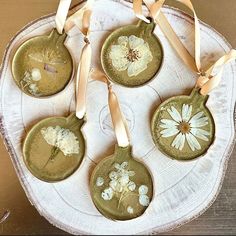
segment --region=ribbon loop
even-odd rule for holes
[[[90,20],[92,12],[92,8],[94,3],[94,0],[88,0],[84,6],[71,16],[66,20],[65,25],[65,31],[67,32],[73,28],[76,25],[82,33],[86,36],[90,35],[89,34]]]
[[[108,90],[108,100],[109,108],[113,125],[118,144],[121,147],[126,147],[130,145],[129,131],[128,128],[127,122],[120,108],[119,102],[117,97],[115,93],[113,92],[111,83],[110,83],[105,74],[100,71],[96,69],[95,69],[91,71],[90,75],[91,79],[99,81],[107,84]]]
[[[200,88],[200,92],[202,95],[206,95],[207,94],[219,85],[223,72],[224,66],[233,60],[235,60],[236,58],[236,50],[234,49],[233,48],[230,52],[223,56],[219,59],[207,70],[206,69],[205,75],[202,75],[198,78],[196,86]],[[218,70],[216,73],[215,70],[218,69]]]
[[[62,34],[66,21],[67,16],[71,2],[71,0],[60,0],[60,1],[57,11],[55,19],[56,27],[59,34]]]
[[[78,66],[76,77],[76,116],[80,119],[81,119],[85,116],[86,110],[86,96],[88,79],[90,70],[92,54],[92,50],[89,38],[91,17],[92,13],[92,8],[94,1],[95,0],[88,0],[84,6],[71,16],[68,18],[65,24],[65,31],[67,32],[75,26],[77,26],[81,32],[84,36],[84,42],[85,44],[82,49]]]
[[[187,66],[191,68],[193,71],[198,72],[201,70],[200,57],[200,28],[199,21],[190,0],[176,0],[178,1],[186,6],[192,11],[194,15],[195,27],[195,61],[181,41],[176,34],[172,27],[163,13],[162,14],[161,8],[166,0],[152,1],[154,0],[144,0],[145,5],[146,5],[149,10],[150,15],[159,26],[166,37],[169,41],[172,46],[176,51],[177,53]],[[135,14],[138,18],[143,20],[143,14],[141,18],[140,14],[142,14],[142,0],[134,0],[133,2],[133,6]]]
[[[200,48],[200,24],[197,16],[193,6],[190,0],[175,0],[181,3],[188,7],[193,13],[194,17],[195,33],[195,61],[178,37],[169,23],[165,15],[161,12],[161,8],[166,0],[160,0],[156,2],[153,0],[144,0],[145,5],[148,7],[150,14],[155,21],[160,27],[164,34],[167,38],[172,46],[185,63],[188,66],[199,75],[196,86],[200,88],[200,92],[203,96],[207,94],[219,84],[222,76],[223,72],[224,65],[233,60],[236,59],[236,51],[232,50],[227,54],[222,57],[218,60],[208,69],[204,71],[201,67]],[[134,0],[134,11],[137,17],[141,19],[140,14],[142,14],[142,0]],[[214,76],[213,74],[214,70],[218,67],[220,67],[218,72]]]

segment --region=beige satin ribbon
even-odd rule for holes
[[[130,137],[126,119],[125,119],[121,110],[120,107],[116,94],[113,92],[111,83],[110,83],[105,74],[100,71],[96,69],[95,69],[91,71],[90,75],[91,79],[100,81],[107,84],[108,92],[108,100],[109,108],[111,116],[115,134],[117,139],[118,145],[121,147],[126,147],[130,145]]]
[[[218,85],[221,79],[223,71],[224,65],[235,59],[235,50],[232,50],[227,54],[222,57],[207,70],[203,70],[201,66],[200,55],[200,25],[199,21],[192,4],[190,0],[176,0],[189,8],[193,12],[195,24],[195,60],[193,58],[178,37],[169,23],[165,15],[161,12],[161,8],[166,0],[160,0],[156,2],[152,0],[144,0],[145,4],[149,10],[150,15],[154,20],[160,27],[167,38],[180,57],[185,63],[188,66],[194,71],[198,73],[200,76],[197,81],[196,86],[200,88],[200,92],[203,96],[207,94]],[[138,18],[143,19],[142,6],[142,0],[134,0],[133,6],[135,14]],[[214,75],[212,75],[213,71],[218,67],[219,68],[218,72]],[[142,17],[139,16],[142,15]]]
[[[230,52],[223,56],[219,59],[207,70],[198,78],[197,82],[196,87],[200,88],[200,92],[202,95],[206,95],[216,87],[219,85],[223,72],[224,66],[228,63],[236,59],[236,50],[232,49]],[[218,69],[218,71],[216,72],[214,71]]]
[[[85,6],[78,10],[78,11],[68,18],[66,22],[64,27],[66,32],[67,32],[75,26],[77,26],[84,36],[84,39],[85,45],[83,46],[77,71],[76,78],[76,116],[80,119],[81,119],[85,116],[86,110],[86,102],[87,84],[90,70],[92,53],[91,45],[89,40],[91,13],[92,15],[92,8],[94,1],[95,0],[88,0],[85,5]]]
[[[68,13],[71,2],[71,0],[60,0],[56,15],[55,19],[56,27],[56,28],[60,35],[61,34],[62,34]]]
[[[156,2],[153,0],[134,0],[133,3],[133,7],[135,14],[138,18],[143,20],[143,18],[147,19],[145,22],[148,20],[143,14],[142,9],[142,2],[144,2],[148,9],[150,15],[159,26],[166,37],[172,46],[180,57],[189,68],[196,72],[200,72],[201,68],[200,59],[200,32],[199,21],[197,17],[193,7],[190,0],[177,0],[186,6],[193,12],[195,21],[195,59],[194,59],[180,40],[176,34],[172,27],[163,13],[162,14],[161,8],[166,0],[160,0]]]

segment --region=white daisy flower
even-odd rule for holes
[[[134,36],[136,35],[132,35],[130,36],[120,36],[118,39],[118,45],[113,45],[111,46],[111,50],[109,56],[112,61],[112,65],[119,71],[123,71],[127,70],[128,75],[129,77],[134,76],[136,76],[147,68],[147,64],[152,61],[153,57],[149,47],[148,43],[146,42],[141,38]]]
[[[201,149],[201,146],[197,139],[200,139],[204,141],[208,141],[209,132],[201,128],[208,124],[208,117],[204,116],[204,112],[199,112],[192,116],[192,105],[184,104],[183,103],[181,115],[174,106],[167,110],[172,119],[161,119],[160,127],[164,129],[160,133],[162,137],[166,138],[170,137],[175,136],[171,146],[181,151],[183,149],[186,139],[188,144],[192,151],[199,150]]]

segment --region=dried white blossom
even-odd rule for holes
[[[192,151],[199,150],[201,149],[201,146],[197,139],[200,139],[204,141],[208,141],[209,132],[199,127],[205,127],[208,123],[208,117],[206,117],[202,111],[197,113],[192,116],[192,105],[184,104],[183,103],[181,115],[174,106],[167,110],[172,119],[161,119],[161,123],[160,127],[164,129],[160,133],[162,137],[167,138],[175,136],[171,146],[181,151],[183,149],[186,139],[188,144]]]
[[[129,181],[129,182],[127,186],[130,191],[134,191],[136,189],[136,185],[133,181]]]
[[[22,78],[21,85],[24,87],[22,88],[28,87],[28,92],[35,96],[39,96],[39,89],[37,83],[40,79],[41,81],[41,74],[40,69],[36,68],[32,68],[34,69],[25,72],[24,75],[23,80]]]
[[[129,214],[133,214],[134,213],[134,209],[130,206],[127,207],[127,211]]]
[[[33,68],[31,72],[31,76],[33,81],[39,81],[41,78],[41,74],[40,69],[36,68]]]
[[[112,61],[112,65],[114,66],[116,70],[120,71],[124,71],[127,70],[127,73],[129,77],[134,76],[136,76],[147,68],[148,63],[152,62],[153,57],[149,47],[148,43],[143,40],[143,39],[138,37],[134,35],[132,35],[128,37],[126,36],[120,36],[118,39],[118,43],[117,45],[113,45],[111,46],[111,50],[109,56]]]
[[[106,201],[111,200],[113,196],[113,191],[111,187],[110,187],[108,188],[107,188],[102,192],[101,197]]]
[[[139,194],[142,195],[149,193],[148,192],[148,187],[145,185],[141,185],[139,188]]]
[[[100,187],[101,186],[104,184],[104,179],[102,177],[98,177],[96,181],[96,186]]]
[[[139,201],[140,205],[145,206],[145,207],[149,205],[150,201],[148,196],[146,195],[140,195],[139,197]]]
[[[138,190],[139,192],[139,201],[140,205],[144,206],[148,206],[150,202],[150,200],[148,196],[146,195],[148,192],[148,187],[145,185],[141,185]]]
[[[79,142],[77,138],[73,132],[68,129],[63,128],[59,126],[54,127],[50,126],[49,127],[45,127],[41,129],[41,133],[48,144],[54,146],[58,148],[62,151],[65,156],[79,153]]]

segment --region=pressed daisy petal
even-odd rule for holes
[[[178,112],[174,106],[171,106],[171,108],[166,110],[168,111],[168,112],[173,119],[177,122],[181,122],[182,120],[180,113]]]
[[[190,122],[190,127],[195,128],[202,127],[208,124],[208,118],[207,117],[204,117],[200,118],[196,120]]]
[[[171,146],[176,148],[177,149],[182,150],[184,146],[185,140],[185,135],[181,133],[179,133],[175,138],[172,143]]]
[[[133,35],[129,36],[129,45],[131,49],[135,49],[139,46],[143,44],[144,44],[144,40],[141,38],[134,36],[136,35]]]
[[[200,127],[204,126],[208,124],[208,119],[204,114],[204,112],[199,112],[193,116],[190,120],[189,122],[191,127]]]
[[[126,70],[129,64],[129,62],[126,56],[128,53],[128,48],[124,46],[118,45],[113,45],[112,44],[111,49],[109,56],[112,61],[112,65],[119,71],[123,71]]]
[[[185,144],[185,138],[186,140],[185,134],[184,136],[183,133],[181,138],[179,150],[182,150]]]
[[[182,109],[182,120],[186,122],[188,122],[191,116],[192,110],[192,106],[187,104],[183,104]]]
[[[160,133],[162,136],[163,137],[170,137],[175,135],[180,131],[175,127],[170,127],[172,128],[168,128],[161,131]]]
[[[201,147],[199,143],[195,137],[190,133],[188,133],[187,135],[186,133],[186,138],[189,145],[192,151],[195,151],[195,149],[200,150],[201,148]]]
[[[204,140],[204,141],[208,141],[209,140],[207,136],[208,136],[211,134],[207,131],[202,129],[196,128],[191,128],[191,133],[198,138]]]
[[[161,123],[164,123],[160,125],[160,127],[165,128],[172,128],[178,125],[178,123],[172,120],[166,119],[161,119]]]

